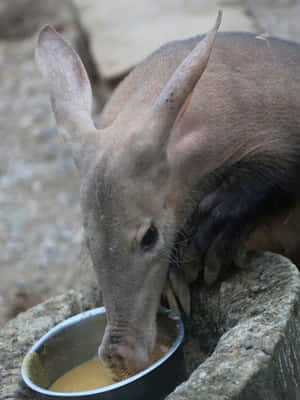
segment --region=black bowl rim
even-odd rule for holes
[[[59,331],[68,327],[69,326],[82,319],[86,319],[101,314],[105,314],[106,311],[104,306],[98,308],[92,309],[75,315],[59,323],[39,339],[30,349],[25,356],[22,363],[21,372],[22,377],[26,385],[35,392],[49,396],[56,397],[78,397],[78,398],[89,395],[95,395],[114,390],[130,384],[146,375],[157,368],[173,355],[183,341],[184,333],[184,328],[182,320],[175,312],[160,305],[159,312],[166,315],[175,321],[178,332],[177,336],[172,346],[164,356],[144,370],[136,374],[129,378],[105,387],[92,390],[77,392],[56,392],[45,389],[35,384],[28,376],[25,370],[26,370],[27,359],[31,354],[35,352],[48,340]]]

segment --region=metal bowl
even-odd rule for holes
[[[23,379],[29,388],[36,392],[39,398],[55,400],[60,399],[90,399],[113,400],[117,399],[132,400],[162,399],[185,379],[185,371],[183,359],[182,342],[184,334],[183,324],[180,318],[173,312],[161,307],[157,318],[158,338],[163,344],[167,337],[171,348],[163,357],[143,371],[127,379],[99,389],[79,392],[53,392],[48,389],[59,377],[80,364],[94,357],[97,353],[98,347],[104,333],[106,322],[105,308],[101,307],[74,316],[57,325],[41,338],[29,351],[24,359],[21,371]]]

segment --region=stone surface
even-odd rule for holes
[[[136,64],[163,44],[171,40],[187,38],[207,31],[212,27],[217,14],[217,9],[222,8],[224,13],[221,30],[236,30],[255,31],[255,27],[251,20],[246,14],[242,0],[227,1],[223,0],[148,0],[123,0],[116,2],[108,0],[74,0],[80,11],[80,17],[84,28],[88,34],[91,48],[95,61],[99,68],[101,75],[104,79],[112,79],[125,73]]]
[[[0,38],[11,39],[23,39],[35,34],[41,26],[47,23],[53,24],[58,30],[63,31],[73,28],[74,22],[77,18],[77,12],[72,0],[53,0],[49,1],[31,0],[2,0],[0,3]]]
[[[299,356],[300,346],[300,282],[299,273],[295,266],[284,257],[270,253],[253,253],[249,258],[247,268],[228,276],[225,281],[211,289],[203,287],[198,283],[193,285],[193,307],[192,318],[186,322],[186,338],[185,349],[187,366],[191,374],[190,378],[166,398],[170,400],[261,400],[295,400],[299,394],[300,368]],[[21,314],[15,319],[7,323],[0,335],[0,400],[17,400],[34,399],[33,395],[23,384],[20,377],[20,369],[23,357],[33,343],[57,323],[70,316],[101,304],[101,298],[98,289],[94,286],[77,292],[71,291],[62,296],[55,297]],[[205,353],[208,357],[199,367]]]
[[[70,289],[76,289],[86,278],[90,269],[90,280],[95,279],[88,258],[83,250],[83,240],[79,202],[79,179],[70,153],[57,133],[50,105],[49,91],[35,64],[34,56],[37,34],[35,30],[43,23],[50,23],[60,30],[63,34],[81,54],[86,65],[90,65],[89,58],[84,56],[84,38],[74,14],[68,9],[69,1],[62,0],[47,2],[23,0],[16,1],[4,0],[0,3],[0,134],[1,141],[0,152],[0,268],[1,272],[0,285],[0,326],[18,313],[42,301],[51,296],[63,293]],[[21,14],[26,4],[25,25],[10,26],[11,31],[9,40],[3,38],[1,31],[11,18],[8,10],[15,15]],[[13,35],[13,29],[18,29],[19,36]],[[42,18],[41,13],[33,14],[41,9],[45,11]],[[7,13],[7,21],[1,22]],[[47,8],[52,10],[52,14],[46,12]]]
[[[251,16],[253,17],[258,29],[267,34],[295,41],[300,42],[300,27],[299,23],[300,5],[300,0],[248,0],[248,10]]]
[[[247,268],[228,278],[217,287],[210,290],[196,286],[193,289],[193,316],[192,331],[194,336],[199,337],[198,347],[209,347],[215,341],[216,347],[209,357],[191,374],[190,378],[166,398],[170,400],[234,400],[294,400],[300,397],[300,307],[300,278],[296,267],[284,257],[270,253],[261,254],[253,252],[249,260]]]

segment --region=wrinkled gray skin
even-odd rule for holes
[[[113,368],[140,370],[148,364],[150,352],[154,345],[156,334],[155,318],[167,276],[170,255],[176,234],[182,227],[189,212],[186,205],[194,188],[206,175],[220,166],[231,165],[254,151],[261,152],[268,150],[280,154],[279,147],[288,140],[284,131],[280,131],[274,143],[264,134],[279,125],[275,115],[269,120],[252,116],[258,111],[255,102],[263,94],[271,99],[273,88],[280,80],[295,97],[299,96],[289,78],[282,77],[280,55],[282,44],[270,39],[262,40],[246,34],[219,34],[215,37],[221,18],[219,14],[215,27],[204,37],[167,44],[145,60],[122,82],[103,112],[100,127],[96,129],[91,119],[91,88],[86,72],[78,56],[62,38],[48,25],[40,33],[36,56],[39,68],[49,84],[53,108],[59,130],[71,147],[81,178],[81,201],[87,242],[102,291],[107,312],[108,322],[104,338],[99,350],[100,357]],[[265,85],[266,71],[274,77],[271,85]],[[265,116],[271,105],[265,103],[265,109],[258,110]],[[246,76],[255,73],[255,86]],[[207,269],[205,278],[212,280]],[[284,118],[288,118],[288,112],[283,110]],[[273,57],[279,62],[273,66]]]

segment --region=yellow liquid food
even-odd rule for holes
[[[96,389],[113,384],[114,382],[111,376],[110,370],[103,365],[98,358],[87,361],[71,370],[62,376],[53,383],[49,388],[49,390],[59,392],[77,392]]]
[[[116,382],[113,378],[113,374],[111,370],[105,366],[98,358],[93,358],[69,371],[54,382],[49,388],[50,391],[61,392],[79,392],[101,388],[112,384]],[[164,345],[156,345],[150,361],[154,362],[161,358],[168,350],[168,347]],[[118,374],[119,381],[121,377],[125,379],[132,375],[125,371],[122,373]]]

